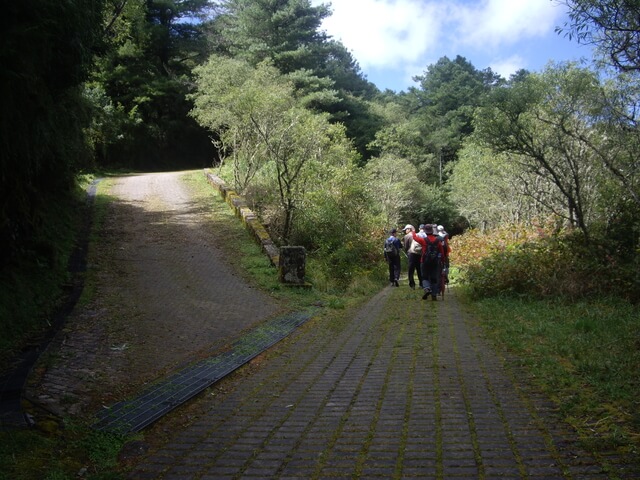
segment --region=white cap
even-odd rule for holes
[[[408,224],[403,228],[405,229],[402,229],[406,231],[407,229],[414,230],[415,230],[413,226],[409,224]]]
[[[444,227],[442,225],[438,225],[437,228],[438,231],[444,231]]]

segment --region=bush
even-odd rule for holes
[[[0,371],[5,366],[7,361],[27,344],[39,340],[41,335],[49,329],[51,320],[69,292],[64,289],[69,286],[68,261],[73,249],[76,236],[82,220],[84,198],[77,198],[63,191],[60,195],[47,197],[48,203],[43,209],[41,223],[28,240],[23,241],[10,261],[0,266]]]
[[[576,299],[592,295],[614,295],[633,301],[640,300],[637,273],[638,261],[637,256],[630,262],[616,256],[616,251],[604,237],[585,242],[583,236],[578,233],[566,232],[550,235],[543,229],[510,225],[486,234],[473,230],[451,240],[452,248],[451,263],[460,269],[460,280],[473,296],[524,295],[540,298],[560,296]]]

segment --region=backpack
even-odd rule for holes
[[[448,235],[438,235],[438,238],[443,248],[444,253],[445,257],[449,254],[451,250],[448,241]]]
[[[391,237],[385,240],[384,247],[384,252],[388,258],[393,258],[399,255],[399,251],[397,246],[396,243],[396,239]]]
[[[412,242],[409,249],[409,252],[413,254],[421,255],[422,253],[422,245],[418,242],[412,238]]]
[[[430,240],[429,237],[424,237],[427,245],[426,251],[424,257],[424,262],[429,263],[433,263],[437,261],[439,253],[438,250],[438,244],[439,240],[437,239],[433,241]]]

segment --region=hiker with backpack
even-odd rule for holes
[[[404,227],[405,235],[403,241],[404,245],[404,249],[407,255],[408,261],[408,275],[409,287],[414,290],[415,288],[414,272],[417,272],[418,284],[422,285],[421,261],[422,253],[422,245],[413,239],[412,233],[415,233],[415,227],[409,224]]]
[[[394,228],[390,230],[390,236],[385,240],[383,249],[385,260],[387,261],[389,268],[389,279],[391,286],[399,287],[399,279],[401,267],[401,263],[400,254],[402,247],[400,240],[396,236],[397,230]]]
[[[421,267],[422,279],[422,285],[424,292],[422,299],[424,300],[431,296],[433,300],[437,300],[437,296],[439,292],[440,261],[444,256],[444,251],[441,242],[435,234],[432,224],[425,224],[424,231],[426,235],[424,238],[412,232],[413,239],[420,243],[422,247]]]
[[[444,271],[444,278],[448,284],[449,259],[449,255],[451,251],[451,248],[449,244],[449,236],[442,225],[437,225],[437,235],[443,247],[444,256],[441,261],[441,267]]]

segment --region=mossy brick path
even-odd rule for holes
[[[415,291],[387,287],[346,321],[329,323],[316,317],[273,352],[254,373],[234,379],[228,393],[199,397],[196,416],[190,424],[174,431],[167,442],[140,459],[128,472],[131,479],[315,478],[360,478],[607,479],[615,476],[605,472],[599,462],[581,449],[572,430],[556,420],[553,405],[535,392],[519,386],[519,382],[483,338],[475,320],[462,309],[453,294],[441,302],[421,301]],[[388,300],[390,295],[405,297],[406,312],[395,312]],[[639,478],[631,472],[624,472],[620,478]]]
[[[614,478],[580,448],[571,430],[555,420],[553,405],[532,391],[523,389],[483,339],[473,317],[461,310],[453,294],[441,302],[423,301],[407,287],[383,290],[341,323],[316,316],[244,374],[227,379],[223,390],[203,395],[159,421],[144,433],[147,440],[170,425],[167,441],[144,457],[128,461],[131,479],[286,478],[546,478],[597,479]],[[96,256],[92,268],[100,274],[94,302],[78,311],[50,348],[55,355],[34,381],[33,396],[65,414],[87,414],[95,404],[113,405],[152,380],[170,381],[176,366],[237,340],[246,341],[246,333],[281,314],[268,296],[250,287],[229,269],[202,221],[206,208],[193,200],[177,181],[179,175],[170,173],[119,178],[112,192],[118,199],[109,211],[101,233],[106,256]],[[640,478],[637,472],[624,472],[618,478]],[[192,416],[185,426],[181,413]],[[130,384],[125,390],[117,389],[122,382]]]
[[[186,366],[175,373],[145,389],[134,398],[122,401],[97,413],[98,421],[93,425],[96,429],[121,433],[130,433],[140,431],[245,364],[288,335],[312,316],[312,310],[305,312],[292,313],[266,321],[243,335],[224,351],[213,356]]]

